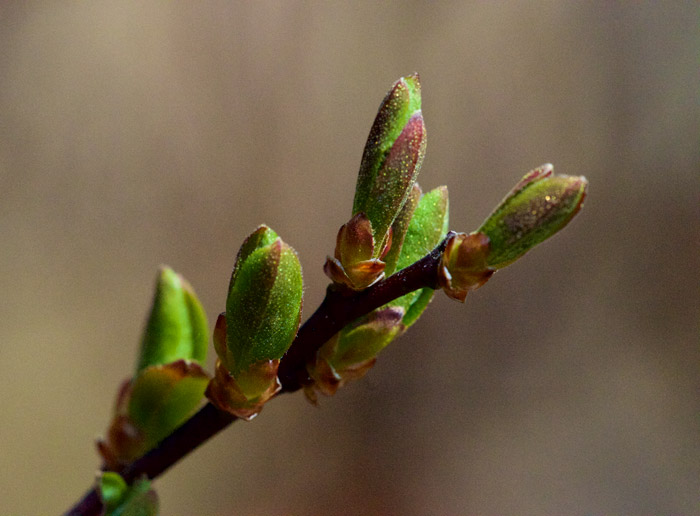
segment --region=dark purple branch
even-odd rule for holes
[[[320,347],[345,326],[359,317],[368,313],[401,296],[424,287],[437,288],[437,268],[446,244],[446,238],[430,253],[415,263],[367,289],[351,295],[330,286],[322,303],[299,330],[294,342],[281,361],[278,375],[282,384],[284,392],[294,392],[302,386],[301,382],[306,376],[306,362]]]
[[[283,392],[298,391],[306,380],[306,363],[324,343],[347,324],[385,304],[412,291],[427,287],[437,289],[437,271],[446,243],[446,238],[433,251],[417,262],[359,293],[347,293],[330,286],[322,303],[300,329],[292,345],[280,363],[279,374]],[[236,417],[215,407],[208,403],[155,448],[119,472],[129,484],[143,475],[151,479],[155,478],[196,448],[235,421]],[[102,510],[102,504],[94,487],[73,507],[64,514],[68,516],[98,516]]]

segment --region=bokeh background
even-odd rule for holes
[[[386,350],[370,374],[314,408],[299,394],[274,401],[251,424],[237,423],[156,481],[164,515],[642,514],[700,514],[699,182],[698,11],[696,2],[162,2],[114,2],[4,2],[0,8],[0,272],[0,514],[56,514],[66,509],[89,485],[99,464],[92,441],[105,430],[118,384],[132,369],[158,265],[168,263],[192,282],[212,322],[223,307],[229,273],[239,244],[260,222],[270,224],[300,253],[306,280],[306,316],[319,304],[327,281],[320,268],[340,226],[349,218],[356,174],[367,132],[386,89],[402,74],[421,72],[429,146],[419,182],[426,189],[447,183],[451,191],[451,229],[472,231],[524,172],[547,161],[560,173],[588,176],[591,185],[585,209],[568,229],[506,270],[460,305],[439,294],[417,326]]]

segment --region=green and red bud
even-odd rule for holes
[[[402,322],[404,311],[397,306],[379,309],[349,325],[322,346],[307,366],[307,370],[314,383],[307,387],[305,391],[308,399],[315,403],[317,391],[330,397],[348,381],[363,377],[376,361],[376,355],[404,330]]]
[[[280,389],[276,375],[279,361],[291,344],[296,334],[300,321],[303,288],[301,266],[294,250],[280,239],[273,230],[263,225],[247,238],[239,251],[230,282],[225,314],[220,315],[214,333],[214,344],[218,357],[215,377],[207,389],[207,396],[215,405],[240,417],[250,419],[262,409],[262,405]]]
[[[382,101],[365,146],[358,177],[353,205],[353,218],[339,230],[334,256],[327,259],[324,270],[331,280],[352,290],[363,290],[394,270],[407,225],[419,194],[411,193],[423,160],[427,140],[421,109],[421,90],[418,75],[413,75],[398,80]],[[385,259],[387,252],[390,266],[387,271]]]
[[[113,418],[105,438],[97,443],[99,451],[109,466],[115,469],[141,456],[183,423],[201,402],[209,379],[201,364],[206,358],[208,335],[206,315],[193,290],[183,278],[167,267],[163,267],[158,275],[153,303],[142,338],[136,374],[123,383],[118,395]]]
[[[585,177],[554,175],[552,164],[546,164],[525,175],[522,179],[503,200],[477,231],[486,234],[490,240],[490,252],[487,259],[488,266],[497,269],[501,268],[511,263],[524,254],[530,249],[553,235],[567,225],[582,207],[586,195],[588,182]]]
[[[373,365],[379,352],[417,320],[431,299],[434,291],[428,287],[401,297],[346,326],[330,340],[324,344],[307,366],[307,370],[314,382],[306,388],[307,397],[315,403],[317,391],[330,396],[348,381],[362,377]],[[448,195],[446,187],[439,187],[422,196],[421,188],[416,184],[402,210],[392,226],[393,237],[392,250],[385,258],[389,273],[405,268],[432,251],[446,234],[448,221]]]
[[[324,271],[328,277],[336,283],[341,284],[353,290],[362,290],[384,277],[385,264],[382,260],[392,244],[391,235],[379,257],[375,257],[375,244],[370,221],[362,212],[351,218],[349,222],[343,225],[338,232],[334,257],[328,257],[324,266]]]
[[[484,233],[473,233],[468,235],[464,233],[456,233],[449,238],[438,269],[438,283],[449,297],[464,302],[468,291],[477,289],[489,280],[495,271],[487,265],[487,257],[489,253],[489,239]]]
[[[448,296],[463,302],[469,290],[474,290],[484,284],[495,271],[508,265],[567,225],[583,206],[588,183],[584,177],[554,176],[552,165],[546,164],[526,174],[497,207],[476,232],[468,235],[462,233],[453,235],[448,242],[442,257],[438,275],[438,282]]]
[[[388,241],[388,231],[408,197],[419,172],[424,157],[427,140],[421,109],[421,90],[419,76],[415,74],[398,80],[387,94],[381,104],[365,146],[358,177],[353,207],[353,216],[363,212],[371,222],[374,239],[376,243],[374,258],[378,257]]]

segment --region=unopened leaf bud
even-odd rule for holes
[[[427,140],[425,127],[421,110],[421,87],[418,75],[414,74],[398,80],[387,94],[381,104],[368,138],[363,154],[358,178],[353,206],[353,215],[363,213],[370,219],[375,243],[375,258],[383,250],[389,237],[388,231],[409,195],[419,172],[424,157]]]
[[[388,307],[373,312],[349,325],[322,346],[307,367],[310,377],[314,380],[314,384],[306,388],[307,397],[313,402],[317,400],[314,392],[318,391],[326,395],[332,395],[347,382],[364,376],[375,363],[377,354],[405,329],[402,323],[404,311],[401,307]]]
[[[477,231],[486,234],[490,241],[490,251],[486,260],[489,267],[499,269],[513,262],[535,246],[553,235],[569,223],[582,207],[586,195],[588,182],[585,177],[554,175],[552,164],[546,164],[525,175],[522,179],[503,200]]]
[[[115,469],[141,456],[183,423],[201,402],[209,379],[201,364],[206,358],[208,335],[206,316],[200,302],[187,282],[170,268],[163,267],[158,275],[153,303],[142,339],[137,369],[133,377],[123,383],[118,395],[113,418],[104,440],[98,441],[97,446],[106,463]]]
[[[242,417],[251,418],[261,410],[262,404],[278,391],[279,385],[276,374],[279,361],[291,344],[296,334],[300,321],[303,288],[301,266],[295,251],[280,239],[274,231],[262,225],[244,242],[239,252],[230,281],[225,314],[220,315],[214,334],[214,343],[218,358],[215,377],[207,389],[207,397],[220,408]]]
[[[380,256],[375,258],[375,241],[373,236],[371,223],[364,213],[359,213],[352,217],[349,222],[343,225],[338,232],[334,257],[328,257],[324,266],[324,271],[330,279],[353,290],[361,290],[371,285],[384,277],[385,263],[382,259],[391,246],[391,231],[389,240]]]
[[[464,303],[468,291],[477,289],[489,280],[495,271],[487,265],[486,259],[489,253],[489,239],[484,233],[473,233],[468,235],[463,233],[456,233],[449,238],[442,256],[440,265],[438,269],[438,282],[448,296]]]

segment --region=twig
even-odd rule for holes
[[[294,392],[300,389],[307,380],[306,363],[324,343],[347,324],[383,305],[408,293],[425,287],[437,288],[437,272],[441,256],[446,244],[447,237],[434,250],[417,262],[361,292],[349,294],[330,286],[322,303],[299,330],[293,343],[280,363],[279,376],[283,392]],[[129,484],[139,477],[155,478],[196,448],[235,421],[236,417],[208,403],[175,431],[145,455],[119,472]],[[86,493],[81,500],[65,513],[66,516],[97,516],[101,513],[102,504],[95,487]]]

